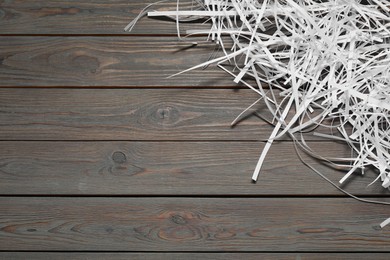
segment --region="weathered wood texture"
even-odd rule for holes
[[[127,24],[139,14],[141,10],[149,4],[159,2],[155,0],[95,0],[87,1],[69,0],[65,1],[61,0],[53,0],[49,1],[37,0],[8,0],[0,2],[0,34],[105,34],[129,34],[122,30]],[[176,34],[176,27],[175,23],[168,19],[145,18],[140,20],[132,32],[134,34]],[[175,1],[170,1],[153,6],[152,10],[156,9],[163,10],[176,10],[176,5]],[[182,33],[187,29],[202,28],[209,28],[209,26],[198,23],[181,23]],[[180,6],[185,9],[191,8],[191,0],[182,0]]]
[[[345,197],[300,162],[289,138],[273,144],[257,184],[250,183],[250,177],[261,150],[273,127],[260,120],[258,114],[268,116],[260,104],[234,128],[228,127],[233,119],[257,98],[253,92],[233,83],[231,78],[214,66],[167,79],[166,77],[208,60],[215,49],[215,44],[201,42],[204,37],[190,38],[200,42],[197,46],[177,40],[175,24],[167,19],[141,19],[132,33],[124,33],[123,28],[146,5],[157,0],[68,1],[8,0],[0,3],[0,259],[263,259],[388,259],[389,255],[375,252],[389,252],[390,228],[380,229],[378,224],[389,217],[389,207],[361,203]],[[377,200],[388,200],[389,191],[381,188],[379,183],[365,187],[376,175],[368,170],[364,178],[356,175],[343,187],[348,191]],[[324,155],[349,156],[349,150],[343,145],[308,136],[309,144]],[[303,155],[306,160],[336,183],[343,174]],[[198,23],[181,24],[181,33],[190,28],[208,28]],[[176,4],[172,1],[152,9],[174,9]]]
[[[257,99],[251,90],[236,90],[150,89],[146,90],[132,89],[100,89],[96,90],[78,89],[0,89],[0,138],[4,140],[17,140],[21,139],[36,140],[45,140],[49,139],[62,140],[263,140],[267,139],[272,128],[257,117],[248,118],[236,127],[231,128],[230,124],[241,111]]]
[[[0,86],[77,86],[112,86],[123,87],[171,86],[204,87],[236,86],[231,77],[214,65],[210,65],[207,70],[198,69],[169,79],[167,77],[199,64],[207,61],[215,48],[215,43],[199,43],[196,47],[188,42],[179,42],[176,37],[41,37],[10,37],[2,36],[0,40]]]
[[[0,195],[27,194],[108,195],[227,195],[344,195],[305,166],[298,158],[291,143],[283,142],[274,144],[267,157],[257,184],[251,183],[251,176],[264,143],[248,142],[108,142],[2,142],[0,152]],[[368,187],[367,186],[377,175],[368,171],[364,177],[360,175],[352,176],[343,188],[355,194],[366,195],[389,195],[389,191],[380,187],[380,181]],[[349,156],[348,148],[334,143],[312,142],[313,150],[322,151],[323,156]],[[337,184],[343,173],[333,170],[303,155],[306,161],[318,169]]]
[[[256,112],[267,118],[272,119],[264,104],[260,103],[245,115],[239,124],[234,127],[230,127],[231,122],[246,108],[257,99],[257,95],[251,90],[216,89],[212,90],[206,89],[96,89],[92,90],[84,89],[0,89],[0,140],[7,140],[232,140],[261,141],[267,140],[273,127],[258,117]],[[308,140],[327,140],[308,134]]]
[[[390,229],[380,230],[378,223],[389,216],[388,208],[357,202],[349,198],[318,199],[306,198],[249,198],[239,199],[225,198],[219,199],[203,198],[65,198],[1,197],[0,202],[0,250],[58,250],[62,251],[85,250],[110,251],[114,250],[139,251],[276,251],[387,251],[390,240]]]
[[[0,259],[25,260],[25,259],[34,260],[60,260],[64,259],[81,260],[105,260],[109,259],[116,260],[160,260],[164,259],[171,260],[184,260],[182,259],[197,260],[201,259],[208,260],[235,260],[239,259],[250,260],[311,260],[327,260],[331,259],[344,260],[365,260],[369,259],[382,260],[388,260],[389,255],[384,253],[313,253],[68,253],[39,253],[28,252],[24,253],[0,253]]]

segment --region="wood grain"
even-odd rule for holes
[[[123,32],[123,28],[138,15],[141,10],[149,4],[158,2],[154,0],[113,0],[109,1],[101,0],[80,1],[76,0],[53,0],[49,1],[37,0],[8,0],[0,2],[0,34],[98,34],[117,34],[121,35],[129,33]],[[137,34],[176,34],[176,27],[175,22],[165,19],[154,19],[145,17],[138,22],[132,33]],[[151,9],[166,10],[176,10],[176,5],[175,1],[168,2],[157,5]],[[202,20],[197,23],[181,23],[182,33],[187,29],[202,28],[208,28],[208,25],[201,26]],[[191,7],[190,1],[182,0],[180,5],[184,10]]]
[[[98,89],[91,90],[84,89],[0,89],[0,140],[156,140],[232,140],[261,141],[267,140],[273,128],[257,116],[257,113],[272,119],[264,104],[260,103],[247,113],[238,125],[230,127],[231,122],[247,107],[257,99],[257,94],[249,90],[215,89]],[[308,140],[322,140],[317,137],[307,134]]]
[[[1,142],[0,159],[0,194],[5,195],[103,195],[107,196],[116,195],[199,195],[203,196],[210,195],[276,195],[280,196],[299,195],[344,195],[314,173],[299,160],[291,143],[274,143],[267,157],[257,184],[251,183],[251,177],[263,144],[254,142],[95,142]],[[389,195],[389,190],[382,188],[379,181],[370,186],[366,186],[377,177],[373,172],[368,171],[364,176],[355,174],[342,187],[352,193],[362,195]],[[314,142],[309,144],[324,156],[349,156],[349,148],[334,143]],[[337,184],[345,172],[336,171],[311,159],[304,155],[305,160]]]
[[[107,251],[121,250],[132,251],[258,251],[367,251],[374,252],[387,251],[390,240],[390,229],[379,229],[379,223],[389,217],[389,208],[380,205],[366,204],[347,198],[292,198],[244,198],[240,199],[226,198],[216,199],[202,198],[67,198],[1,197],[0,202],[0,250],[37,250],[82,251],[86,250]]]
[[[23,140],[148,140],[215,140],[238,139],[245,140],[266,138],[267,132],[272,128],[254,116],[233,129],[229,126],[232,120],[244,109],[257,98],[252,92],[244,90],[237,92],[230,90],[196,90],[174,89],[167,90],[155,89],[140,90],[136,89],[101,89],[95,90],[79,89],[75,90],[67,89],[0,89],[0,135],[2,139]],[[239,94],[241,99],[236,99]]]
[[[184,260],[182,259],[197,260],[201,259],[210,260],[234,260],[238,259],[253,260],[314,260],[327,260],[331,259],[344,260],[365,260],[369,259],[382,260],[388,260],[390,254],[384,253],[302,253],[79,253],[75,252],[61,253],[39,253],[29,252],[25,253],[21,252],[15,253],[0,253],[0,259],[25,260],[25,259],[34,260],[60,260],[64,259],[81,260],[104,260],[108,259],[119,260],[159,260],[163,259],[172,260]]]
[[[213,65],[204,70],[199,69],[168,79],[167,77],[184,70],[207,61],[216,48],[214,43],[200,43],[196,46],[188,42],[179,42],[176,37],[26,37],[10,37],[2,36],[0,40],[0,86],[28,86],[33,87],[37,86],[94,87],[104,86],[127,87],[174,86],[197,87],[214,87],[237,86],[227,74]]]
[[[219,55],[213,43],[203,43],[203,37],[191,38],[199,44],[177,41],[175,22],[162,18],[142,18],[131,34],[122,30],[147,4],[157,0],[103,0],[79,1],[5,0],[0,3],[0,259],[198,259],[388,259],[390,236],[389,228],[380,229],[378,224],[390,216],[387,206],[360,203],[345,197],[302,164],[298,159],[289,138],[273,144],[257,184],[249,182],[253,167],[272,128],[261,120],[258,115],[269,116],[262,105],[257,106],[237,127],[229,128],[230,122],[257,98],[254,93],[233,83],[232,79],[214,66],[167,79],[171,75],[208,60],[211,54]],[[354,175],[343,188],[353,193],[388,202],[389,191],[381,188],[379,183],[365,187],[377,175],[369,170],[364,177]],[[349,156],[349,150],[344,145],[308,136],[309,144],[324,155]],[[305,159],[334,181],[338,181],[343,173],[328,168],[304,155]],[[197,22],[181,24],[181,34],[190,28],[209,28]],[[173,1],[152,9],[173,10],[177,4]]]

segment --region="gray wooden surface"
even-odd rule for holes
[[[10,0],[0,2],[0,259],[336,259],[388,259],[390,228],[380,229],[379,223],[390,216],[389,207],[360,203],[342,194],[315,174],[300,161],[289,137],[274,143],[256,185],[250,179],[253,169],[272,127],[260,119],[259,115],[269,117],[263,105],[256,106],[236,127],[229,127],[234,118],[257,98],[253,92],[233,83],[232,79],[214,66],[169,79],[167,76],[207,60],[215,50],[213,43],[202,43],[203,37],[197,37],[198,45],[178,41],[174,22],[164,19],[142,19],[131,34],[122,30],[150,0],[83,1],[24,1]],[[355,174],[342,188],[365,198],[388,201],[389,191],[381,189],[379,182],[366,187],[377,175],[369,169],[364,177]],[[350,150],[342,144],[307,135],[308,145],[326,156],[350,156]],[[330,168],[302,153],[304,160],[314,166],[336,183],[344,173]],[[206,28],[198,22],[182,25],[181,33],[190,28]],[[173,9],[176,4],[171,2],[154,8]]]

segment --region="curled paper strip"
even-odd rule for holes
[[[208,39],[219,45],[224,55],[197,65],[179,73],[183,73],[209,65],[215,64],[232,76],[234,82],[246,85],[260,96],[258,102],[264,102],[273,116],[274,128],[260,156],[252,177],[256,182],[264,161],[273,141],[287,134],[306,152],[318,159],[323,160],[337,168],[347,170],[340,184],[358,170],[363,173],[367,167],[374,168],[377,172],[384,188],[390,188],[390,14],[389,3],[385,0],[293,0],[207,0],[203,1],[195,0],[192,10],[180,10],[178,0],[176,10],[148,12],[148,16],[166,16],[176,20],[179,38],[179,20],[184,19],[206,19],[211,25],[210,30],[191,30],[186,33],[191,35],[204,34],[210,35]],[[308,131],[324,137],[344,142],[351,147],[351,158],[325,158],[311,150],[303,138]],[[321,134],[314,131],[319,127],[328,128],[332,135]],[[248,78],[252,78],[255,83],[249,83]],[[233,65],[234,69],[230,70],[228,64]]]
[[[380,224],[381,229],[382,228],[389,224],[390,224],[390,218],[387,219]]]

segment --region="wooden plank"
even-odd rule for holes
[[[185,89],[97,89],[93,90],[83,89],[0,89],[0,139],[5,140],[266,140],[273,128],[255,115],[249,116],[234,128],[230,127],[231,122],[248,106],[258,98],[251,90],[233,90],[229,89],[219,90]],[[260,113],[264,112],[263,104],[256,107]]]
[[[108,2],[104,0],[78,1],[79,0],[53,0],[49,1],[37,0],[9,0],[0,2],[0,34],[128,34],[123,31],[124,27],[137,16],[142,9],[149,4],[157,2],[156,0],[112,0]],[[157,19],[145,18],[140,20],[132,33],[139,34],[176,34],[176,27],[175,22],[167,19]],[[170,1],[157,5],[151,9],[166,10],[176,10],[176,1]],[[202,20],[197,23],[181,23],[182,32],[188,29],[208,28],[208,26],[201,26]],[[191,1],[182,0],[180,6],[184,9],[190,8]]]
[[[293,259],[300,260],[313,260],[311,259],[322,260],[336,259],[339,260],[364,260],[368,259],[385,260],[389,260],[389,254],[385,253],[77,253],[70,252],[66,253],[49,253],[19,252],[15,253],[12,252],[8,253],[0,253],[0,258],[4,259],[23,260],[27,259],[32,260],[60,260],[64,259],[81,260],[104,260],[108,259],[117,260],[126,260],[130,259],[135,260],[159,260],[163,259],[174,260],[191,259],[196,260],[200,259],[211,260],[234,260],[238,259],[253,260],[289,260]]]
[[[200,43],[197,47],[188,42],[179,42],[176,37],[21,37],[10,37],[2,36],[0,40],[0,86],[58,86],[68,87],[72,86],[95,87],[104,86],[127,87],[164,86],[207,87],[236,86],[231,77],[217,67],[213,65],[204,70],[200,69],[168,79],[167,77],[204,62],[208,60],[210,56],[215,50],[215,43]]]
[[[254,106],[235,127],[230,127],[231,122],[246,108],[256,100],[258,96],[250,90],[213,89],[66,89],[0,89],[0,140],[173,140],[232,140],[263,141],[268,139],[273,127],[258,117],[258,114],[271,120],[272,117],[262,102]],[[307,140],[326,140],[308,133]],[[319,129],[316,131],[328,133],[328,129]],[[283,140],[291,140],[286,136]]]
[[[0,250],[15,250],[102,251],[113,251],[117,250],[134,251],[266,251],[365,251],[376,252],[387,251],[390,240],[390,229],[380,229],[378,224],[389,216],[389,208],[381,205],[366,204],[347,198],[239,198],[224,198],[215,199],[205,198],[77,198],[13,197],[1,197],[0,205]]]
[[[63,195],[222,195],[344,195],[314,173],[299,160],[291,143],[275,143],[266,159],[257,184],[251,183],[251,176],[263,145],[262,143],[234,142],[89,142],[1,142],[0,159],[0,195],[40,195],[44,194]],[[367,187],[377,176],[369,170],[364,176],[355,175],[342,187],[353,194],[366,195],[389,195],[389,190],[382,188],[379,181]],[[320,143],[310,143],[314,149],[326,156],[349,156],[349,149],[339,144],[319,142]],[[304,159],[336,183],[345,173],[331,169],[311,159],[304,155]]]

